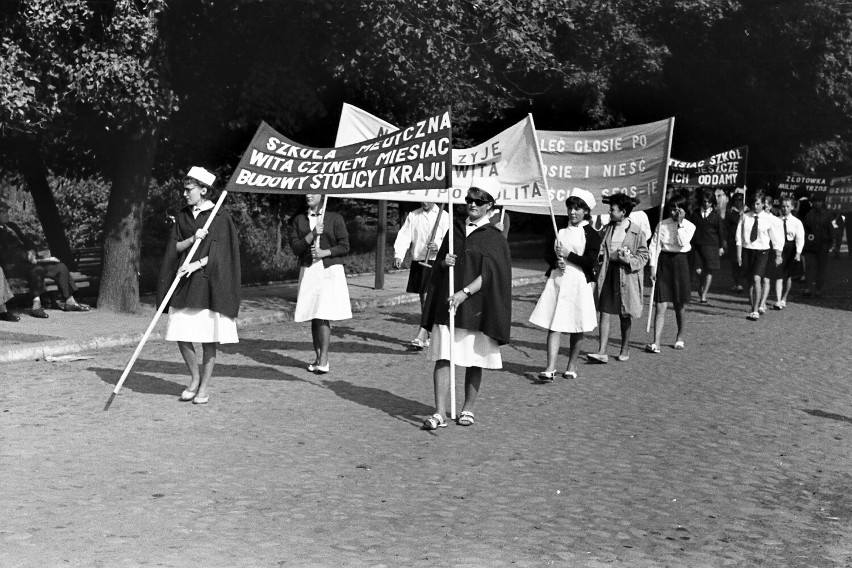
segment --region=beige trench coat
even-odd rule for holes
[[[618,261],[614,262],[613,270],[617,267],[620,271],[621,296],[623,312],[634,318],[642,317],[643,305],[644,269],[649,259],[649,251],[638,224],[631,221],[626,230],[625,238],[622,245],[628,247],[631,253],[629,264]],[[601,231],[602,239],[599,258],[602,259],[596,287],[596,297],[599,301],[600,291],[607,273],[610,268],[610,247],[613,229],[612,225],[608,225]]]

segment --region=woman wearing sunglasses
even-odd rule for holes
[[[473,407],[480,387],[483,369],[502,369],[500,346],[509,342],[511,315],[511,260],[508,243],[499,230],[489,223],[489,213],[495,205],[499,190],[497,178],[474,178],[466,198],[467,218],[456,221],[451,229],[455,254],[449,254],[449,238],[444,239],[435,261],[424,310],[422,326],[432,332],[430,355],[435,364],[433,375],[435,394],[435,413],[424,421],[423,428],[429,430],[445,427],[447,423],[444,418],[449,390],[450,362],[450,345],[452,341],[454,363],[465,368],[465,399],[457,424],[467,426],[474,424]],[[451,306],[456,309],[454,338],[449,333],[449,310]],[[452,293],[449,288],[449,269],[455,266]]]

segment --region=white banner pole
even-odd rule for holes
[[[454,351],[455,331],[455,306],[451,303],[449,309],[449,327],[450,341],[449,345],[450,365],[450,418],[455,420],[456,416],[456,392],[455,383],[456,375]],[[454,255],[454,230],[453,207],[453,187],[448,187],[449,243],[448,254]],[[449,266],[449,297],[454,296],[454,265]]]
[[[549,210],[555,235],[558,237],[558,230],[549,190],[546,172],[538,141],[537,131],[536,131],[532,114],[528,114],[528,119],[533,130],[536,152],[543,181],[545,190],[548,200]]]

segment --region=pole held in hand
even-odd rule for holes
[[[111,396],[104,410],[107,410],[115,395],[117,395],[130,372],[142,349],[147,341],[169,301],[176,289],[180,280],[181,276],[176,276],[161,304],[158,308],[152,320],[115,387]],[[221,206],[228,192],[223,190],[209,217],[205,223],[203,230],[208,230],[214,218]],[[182,267],[188,266],[198,248],[201,244],[201,240],[196,240],[187,255]]]

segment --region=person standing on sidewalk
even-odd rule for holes
[[[599,344],[599,352],[586,354],[589,362],[608,363],[607,347],[609,338],[611,315],[617,315],[620,321],[621,335],[621,347],[617,360],[626,362],[629,357],[629,341],[633,318],[640,318],[643,310],[643,270],[648,261],[649,253],[646,240],[639,226],[630,220],[629,216],[638,201],[622,193],[618,193],[609,197],[610,215],[610,222],[603,230],[599,257],[601,261],[596,290],[598,309],[600,313]]]
[[[762,296],[762,286],[768,260],[770,248],[775,248],[777,254],[776,261],[779,265],[782,261],[783,236],[779,235],[775,223],[764,210],[765,193],[760,190],[746,197],[746,201],[749,211],[743,215],[736,231],[736,256],[739,264],[742,268],[743,277],[749,285],[749,291],[751,306],[751,311],[746,318],[756,322],[760,317],[760,304]]]
[[[548,255],[551,271],[543,291],[529,319],[531,323],[547,330],[547,366],[537,377],[544,381],[553,381],[557,373],[556,366],[562,333],[569,333],[570,341],[568,367],[563,376],[568,379],[577,378],[577,363],[584,332],[593,331],[597,324],[597,315],[594,300],[595,271],[601,240],[600,236],[589,223],[591,219],[590,211],[594,208],[596,202],[591,192],[575,187],[565,202],[570,225],[558,232],[553,249],[554,254]]]
[[[410,251],[411,263],[406,292],[419,294],[422,315],[431,269],[422,263],[432,261],[435,253],[440,246],[449,226],[449,216],[432,202],[422,202],[421,207],[408,214],[394,242],[394,268],[400,269],[406,255]],[[417,336],[408,344],[411,349],[419,351],[429,346],[429,334],[423,327],[419,327]]]
[[[241,282],[239,242],[236,228],[228,212],[221,207],[206,231],[204,227],[213,209],[215,174],[196,166],[191,168],[183,182],[183,194],[187,205],[178,213],[167,247],[158,282],[158,306],[163,299],[175,278],[181,279],[169,302],[169,316],[165,339],[176,342],[191,375],[190,385],[180,395],[180,401],[191,401],[195,404],[206,404],[209,399],[209,388],[217,354],[218,343],[238,343],[236,320],[239,311]],[[183,265],[195,241],[202,241],[190,263]],[[194,343],[202,343],[202,360],[199,368]]]
[[[444,418],[450,382],[450,346],[452,342],[454,364],[465,367],[465,398],[458,425],[469,426],[474,423],[474,406],[482,379],[483,369],[502,369],[500,346],[509,343],[511,320],[511,257],[507,241],[496,227],[489,223],[489,212],[495,205],[500,190],[496,178],[473,178],[466,199],[468,217],[456,221],[451,229],[452,235],[444,239],[433,267],[423,318],[423,327],[432,332],[430,355],[435,364],[433,375],[435,394],[435,413],[424,421],[423,429],[432,430],[448,425]],[[452,305],[456,309],[454,336],[449,335],[449,309]],[[453,292],[450,296],[449,269],[454,267]],[[454,254],[449,254],[449,238],[453,238]]]
[[[694,235],[690,244],[691,250],[692,263],[699,280],[699,303],[704,305],[708,302],[707,297],[713,278],[713,273],[720,268],[720,257],[724,252],[724,228],[722,218],[716,206],[716,198],[714,189],[704,188],[701,193],[697,210],[690,214],[688,222],[695,227]]]
[[[669,218],[663,220],[657,227],[649,248],[652,280],[656,282],[653,301],[655,306],[654,331],[654,342],[645,347],[645,351],[651,353],[660,353],[661,338],[665,322],[665,313],[669,302],[674,306],[677,324],[677,335],[673,347],[677,349],[684,349],[685,309],[691,298],[689,265],[687,255],[691,249],[691,243],[696,232],[696,225],[686,219],[685,209],[687,201],[683,196],[676,195],[669,199],[666,208],[669,213]],[[702,201],[707,198],[705,193]]]
[[[350,298],[342,259],[349,253],[349,236],[342,216],[336,213],[322,210],[323,195],[317,194],[308,194],[305,199],[309,210],[294,217],[288,228],[288,240],[293,253],[298,257],[301,268],[294,322],[310,321],[315,358],[307,367],[308,371],[318,374],[324,374],[330,371],[329,354],[331,331],[331,322],[352,318]]]

